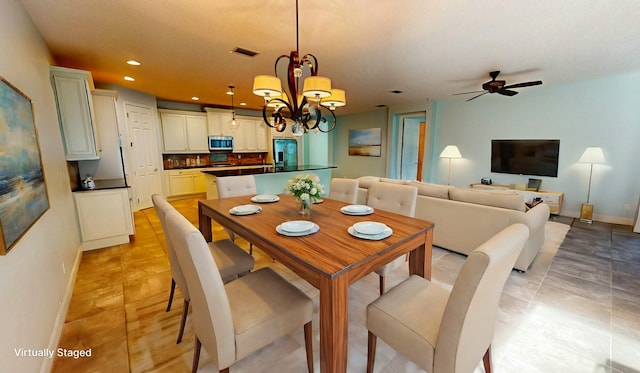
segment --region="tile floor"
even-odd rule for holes
[[[546,225],[546,243],[527,273],[512,272],[503,292],[493,346],[494,372],[628,372],[640,372],[640,235],[632,233],[630,227],[598,223],[587,225],[569,218],[557,217]],[[171,312],[164,312],[171,278],[161,226],[152,208],[135,213],[136,235],[132,243],[84,253],[59,346],[71,349],[92,348],[92,358],[56,358],[53,372],[190,372],[193,344],[193,334],[189,320],[182,344],[175,343],[181,313],[182,299],[178,291]],[[231,372],[305,372],[303,334],[300,330],[234,365]],[[349,372],[364,372],[366,363],[366,331],[364,319],[366,305],[377,297],[377,278],[373,273],[351,286],[349,297]],[[315,372],[319,371],[319,342],[317,330],[318,291],[286,268],[254,248],[256,267],[271,266],[313,298],[315,307],[314,340]],[[434,247],[432,280],[451,285],[464,261],[464,256]],[[379,341],[375,372],[420,372],[416,366]],[[197,198],[171,202],[193,223],[197,224]],[[399,269],[388,278],[388,287],[406,278],[407,269]],[[216,371],[204,352],[199,366],[202,372]],[[214,238],[221,238],[224,234],[220,227],[214,227]],[[248,248],[247,242],[238,241],[243,247]],[[480,364],[475,372],[484,372]]]

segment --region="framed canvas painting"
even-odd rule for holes
[[[49,201],[42,166],[42,162],[34,119],[31,100],[16,88],[0,76],[0,255],[5,255],[14,247],[17,242],[49,208]]]
[[[364,156],[368,156],[381,157],[381,128],[370,128],[372,129],[356,130],[349,130],[349,147],[348,151],[349,155]]]

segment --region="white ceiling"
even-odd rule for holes
[[[319,60],[319,75],[331,77],[333,87],[346,89],[347,105],[336,113],[341,114],[373,110],[375,105],[450,99],[463,100],[474,95],[451,96],[455,93],[479,90],[492,70],[502,70],[500,77],[510,84],[541,79],[546,86],[640,70],[640,3],[636,0],[361,0],[299,1],[299,36],[300,54],[313,53]],[[90,70],[96,82],[112,83],[153,95],[163,100],[191,102],[191,96],[199,96],[201,104],[230,105],[230,98],[225,93],[228,85],[236,85],[236,105],[243,100],[252,108],[260,107],[263,100],[251,93],[253,77],[258,74],[273,74],[275,59],[295,49],[295,0],[21,0],[59,65]],[[255,58],[229,53],[236,46],[261,52]],[[538,87],[518,88],[520,94],[504,100],[524,99],[528,91]],[[134,67],[124,64],[129,58],[142,62],[142,66]],[[136,82],[124,82],[123,75],[135,76]],[[391,94],[391,90],[402,90],[403,94]]]

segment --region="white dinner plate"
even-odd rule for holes
[[[276,195],[266,194],[264,195],[257,195],[251,198],[252,203],[253,202],[260,203],[266,203],[279,201],[280,197]]]
[[[388,227],[382,232],[376,235],[370,235],[358,233],[353,227],[354,226],[350,226],[349,228],[348,226],[348,233],[355,237],[356,237],[369,240],[380,240],[388,237],[392,235],[393,231],[390,227]]]
[[[305,231],[299,232],[289,232],[282,229],[282,225],[278,225],[276,228],[276,231],[281,234],[287,236],[295,237],[298,236],[303,236],[315,233],[319,231],[319,227],[316,223],[311,223],[314,225],[310,229]]]
[[[359,222],[353,225],[354,230],[360,234],[367,235],[377,235],[383,232],[387,227],[385,224],[377,222],[371,221],[365,221]]]
[[[248,215],[257,213],[262,211],[262,209],[260,206],[248,204],[249,205],[242,205],[236,206],[230,209],[229,212],[230,213],[234,215]]]
[[[313,205],[314,204],[318,204],[323,202],[323,199],[318,199],[316,200],[312,200]]]
[[[310,230],[316,224],[312,222],[307,220],[294,220],[292,221],[287,221],[280,224],[281,229],[287,232],[292,233],[297,233]]]
[[[371,214],[375,211],[372,207],[364,205],[349,205],[345,206],[340,209],[343,214],[352,215],[367,215]]]

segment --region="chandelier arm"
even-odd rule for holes
[[[301,61],[302,62],[300,63],[307,62],[311,72],[312,77],[313,76],[317,76],[318,70],[318,61],[316,57],[312,54],[307,54],[302,57]]]
[[[324,117],[318,120],[318,124],[313,128],[317,127],[320,132],[326,133],[330,132],[334,129],[337,122],[336,116],[334,111],[328,110],[333,117],[333,123],[328,129],[324,130],[320,125],[321,121],[325,121],[326,123],[326,118]]]

